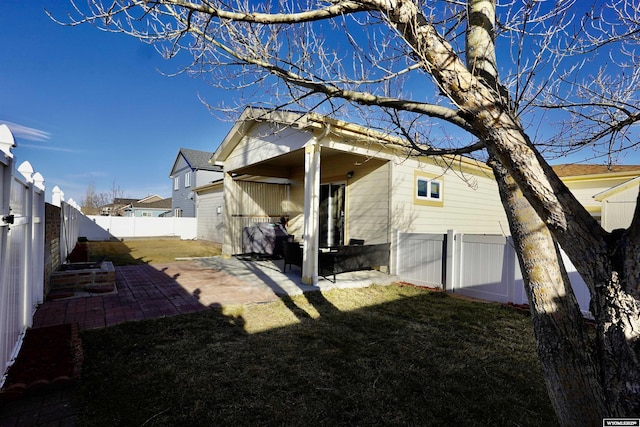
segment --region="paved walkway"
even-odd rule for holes
[[[213,306],[267,302],[277,300],[280,296],[300,294],[307,291],[370,286],[372,283],[387,284],[399,279],[376,271],[368,271],[339,274],[335,283],[320,277],[316,286],[300,285],[300,270],[295,267],[286,273],[282,273],[282,261],[255,261],[216,257],[181,261],[160,265],[125,266],[116,268],[116,282],[117,290],[112,293],[45,302],[38,309],[34,317],[33,328],[76,322],[81,330],[104,327],[124,322],[156,318],[206,310]],[[0,402],[0,426],[76,426],[78,413],[72,405],[73,388],[34,396],[28,396],[16,401]]]

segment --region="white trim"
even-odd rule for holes
[[[418,175],[416,178],[416,192],[415,196],[417,200],[438,201],[443,201],[443,196],[442,192],[443,186],[442,180],[437,179],[433,179]],[[426,190],[425,194],[423,195],[420,194],[421,191],[420,184],[421,181],[426,183],[424,190]]]

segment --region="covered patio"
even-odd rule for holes
[[[225,139],[211,160],[224,166],[225,239],[222,254],[233,255],[243,253],[241,240],[243,229],[257,222],[286,222],[287,233],[301,245],[303,254],[301,269],[297,271],[297,282],[322,288],[326,281],[319,273],[318,255],[324,250],[344,245],[351,239],[365,240],[365,245],[390,242],[390,208],[389,204],[390,166],[389,156],[379,152],[374,156],[370,150],[376,139],[346,128],[346,124],[313,120],[295,113],[257,112],[249,108]],[[392,267],[387,261],[387,271]]]

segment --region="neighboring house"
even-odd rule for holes
[[[128,206],[132,203],[137,201],[139,199],[127,198],[115,198],[111,204],[104,205],[100,207],[100,215],[105,216],[124,216],[123,209]]]
[[[610,231],[619,228],[627,228],[630,224],[635,209],[640,181],[640,165],[621,165],[615,166],[580,164],[553,165],[554,170],[567,186],[578,200],[595,218],[599,220],[605,230]]]
[[[312,284],[318,273],[318,252],[322,247],[340,245],[352,238],[364,239],[366,244],[391,243],[391,269],[394,269],[394,236],[398,230],[409,232],[442,233],[451,228],[463,233],[508,234],[508,225],[491,170],[485,165],[462,157],[433,158],[408,156],[408,145],[404,141],[367,128],[311,113],[305,114],[247,108],[235,124],[212,157],[211,161],[224,166],[224,182],[198,191],[212,202],[199,205],[198,218],[216,218],[222,233],[223,254],[233,254],[242,252],[242,229],[256,222],[278,222],[283,215],[288,219],[288,232],[304,245],[303,282]]]
[[[102,216],[128,216],[147,217],[170,216],[166,214],[171,212],[171,198],[165,199],[157,195],[151,195],[141,199],[127,198],[115,198],[112,204],[101,206],[100,211]]]
[[[222,168],[208,162],[213,153],[183,148],[180,148],[170,173],[170,177],[172,180],[172,208],[173,216],[196,217],[196,195],[194,188],[222,179]]]
[[[130,217],[158,217],[171,216],[172,210],[172,199],[170,198],[164,199],[140,200],[132,203],[123,209],[123,216]]]

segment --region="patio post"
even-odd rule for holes
[[[320,147],[319,138],[314,138],[312,143],[305,147],[305,166],[304,189],[304,222],[302,279],[302,283],[316,286],[318,281],[319,223],[319,205],[320,183]]]

